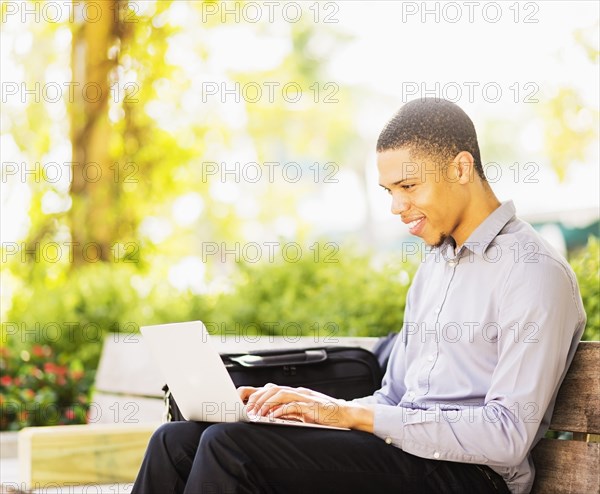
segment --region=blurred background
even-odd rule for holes
[[[594,1],[483,2],[240,2],[103,0],[71,2],[2,1],[1,65],[2,101],[0,147],[2,167],[1,405],[28,402],[65,404],[65,412],[52,423],[82,423],[103,341],[108,332],[137,333],[139,325],[200,319],[215,333],[250,335],[379,336],[401,328],[405,294],[420,259],[421,245],[390,212],[389,196],[377,185],[374,144],[385,122],[408,100],[436,96],[456,102],[471,116],[477,128],[486,175],[501,200],[514,199],[518,212],[567,257],[578,276],[589,320],[584,339],[600,338],[598,94],[599,80],[599,5]],[[0,424],[3,430],[42,424],[32,413],[5,413]]]

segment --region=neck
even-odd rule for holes
[[[501,204],[487,183],[483,181],[480,186],[475,189],[475,193],[471,197],[463,213],[463,219],[452,234],[457,246],[457,250],[461,247],[471,234],[492,212],[498,208]]]

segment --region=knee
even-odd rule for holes
[[[149,442],[148,448],[149,452],[158,449],[166,451],[171,453],[178,450],[186,449],[195,450],[199,442],[201,431],[194,422],[168,422],[160,426],[152,435]]]
[[[200,440],[200,443],[210,443],[222,441],[225,438],[229,437],[229,433],[228,430],[231,426],[236,424],[222,423],[215,423],[208,427],[205,431]]]
[[[210,451],[214,451],[228,445],[228,449],[229,449],[240,441],[244,436],[244,432],[247,428],[248,424],[238,423],[215,423],[206,429],[202,435],[198,446],[200,450]]]

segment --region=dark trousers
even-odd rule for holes
[[[500,476],[487,467],[470,464],[424,459],[407,453],[372,434],[360,431],[344,431],[250,423],[229,423],[174,422],[163,425],[153,434],[131,494],[170,494],[281,493],[285,494],[354,493],[368,494],[373,493],[509,493],[506,485]]]

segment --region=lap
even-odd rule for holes
[[[484,492],[487,487],[481,473],[475,465],[447,462],[417,457],[387,443],[375,435],[361,431],[342,431],[325,429],[249,423],[229,423],[173,422],[162,426],[157,432],[161,435],[166,446],[170,446],[191,457],[202,451],[202,446],[212,450],[219,447],[221,451],[240,450],[265,477],[269,478],[274,492],[351,492],[370,491],[374,488],[379,492],[394,491],[427,493],[464,492],[466,487],[472,492]],[[323,490],[314,489],[317,478],[320,485],[331,486]]]

